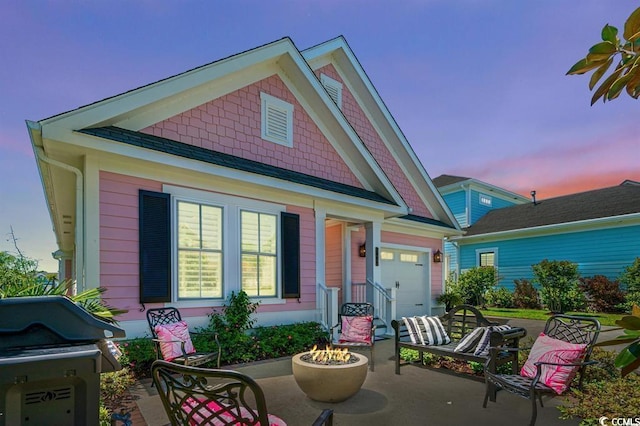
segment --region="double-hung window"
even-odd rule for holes
[[[241,277],[242,289],[250,296],[262,296],[273,297],[277,295],[277,215],[271,214],[241,210]]]
[[[222,225],[223,209],[220,207],[183,201],[177,201],[177,294],[179,299],[208,298],[223,298],[222,278],[223,274]]]

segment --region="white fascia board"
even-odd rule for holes
[[[472,178],[469,182],[469,188],[479,192],[490,193],[490,195],[495,196],[504,200],[512,202],[516,202],[518,204],[524,204],[531,201],[527,198],[521,195],[504,189]]]
[[[421,183],[427,187],[417,191],[423,202],[433,216],[439,218],[443,215],[447,217],[452,225],[459,229],[459,226],[453,214],[433,184],[428,174],[386,106],[343,37],[341,36],[322,44],[302,51],[303,56],[310,62],[317,66],[333,63],[344,82],[348,84],[351,92],[362,106],[370,105],[362,108],[370,121],[374,125],[378,133],[398,164],[406,166],[407,161],[401,161],[397,155],[398,149],[387,145],[392,138],[399,142],[410,164],[414,166],[415,173],[404,170],[407,177],[417,190],[422,185],[413,178],[415,174],[421,177]],[[364,88],[360,89],[353,87],[353,82],[345,73],[345,68],[350,68],[353,74]],[[378,127],[377,122],[386,122],[389,126],[393,137]],[[372,102],[375,109],[383,116],[383,120],[378,120],[371,116]],[[363,92],[371,97],[371,102],[366,102],[362,97]],[[440,208],[440,212],[434,210],[431,201],[435,202]],[[433,201],[428,199],[429,194],[433,197]]]
[[[182,73],[159,81],[94,103],[41,121],[42,125],[56,124],[73,129],[79,129],[106,125],[128,120],[138,110],[144,111],[148,106],[172,97],[194,92],[193,90],[212,81],[237,73],[239,69],[243,69],[263,63],[275,62],[280,55],[297,51],[290,39],[284,39]]]
[[[319,117],[316,124],[321,123],[325,120],[334,120],[344,134],[352,142],[348,146],[336,147],[342,155],[347,155],[352,158],[356,153],[373,173],[367,180],[373,177],[383,186],[378,185],[377,192],[384,190],[393,200],[397,204],[404,207],[408,213],[408,208],[403,199],[389,179],[338,107],[333,101],[301,53],[297,50],[295,55],[283,56],[278,60],[278,64],[282,67],[289,78],[283,79],[291,91],[295,81],[299,83],[299,91],[304,90],[300,82],[307,82],[313,90],[302,93],[302,99],[309,99],[309,103],[315,100],[320,101],[307,110],[320,114],[321,110],[316,109],[321,105],[332,114]],[[295,79],[296,73],[300,73],[306,78]],[[330,132],[331,126],[328,128],[323,126],[326,132]],[[345,139],[335,138],[337,142]],[[366,185],[366,180],[362,183]],[[315,99],[311,98],[315,95]]]
[[[506,240],[544,236],[566,233],[572,233],[609,228],[632,226],[640,225],[640,213],[635,213],[631,214],[615,216],[579,221],[511,230],[476,235],[450,238],[452,241],[456,241],[463,244],[499,240]]]

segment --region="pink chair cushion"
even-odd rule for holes
[[[341,333],[339,339],[339,343],[360,343],[371,344],[371,331],[373,318],[370,316],[342,316]]]
[[[164,360],[171,361],[183,355],[181,347],[181,342],[185,342],[185,352],[188,354],[195,353],[196,351],[192,343],[187,324],[183,321],[175,323],[155,326],[155,331],[160,341],[160,348]]]
[[[575,344],[552,338],[541,332],[539,336],[535,341],[528,358],[521,370],[521,375],[525,377],[534,378],[537,371],[536,366],[533,364],[538,361],[560,363],[571,363],[580,362],[585,354],[587,344]],[[552,389],[558,394],[563,393],[568,387],[580,367],[567,366],[543,365],[541,369],[541,376],[540,381]]]
[[[200,399],[188,398],[182,406],[182,410],[189,415],[194,410],[198,410],[194,413],[192,413],[189,423],[192,426],[201,425],[205,424],[215,426],[241,426],[247,423],[233,422],[239,417],[248,419],[253,418],[248,409],[242,407],[236,408],[222,405],[214,401],[211,401],[203,405],[205,401]],[[274,415],[268,414],[269,426],[286,426],[286,422]]]

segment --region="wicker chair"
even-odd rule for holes
[[[156,331],[156,326],[164,326],[181,322],[182,318],[179,310],[173,307],[148,309],[146,316],[153,340],[157,359],[162,359],[162,354],[160,346],[163,341],[158,335]],[[218,348],[218,352],[198,352],[187,354],[185,348],[185,341],[181,340],[172,340],[168,342],[180,343],[181,347],[182,355],[172,360],[172,362],[189,366],[196,366],[215,361],[217,367],[220,367],[221,348],[216,334],[210,333],[191,333],[195,335],[204,334],[210,335],[213,340],[215,340]]]
[[[172,425],[199,425],[203,424],[238,425],[285,425],[281,419],[268,413],[265,399],[262,389],[252,378],[236,371],[184,366],[158,360],[152,364],[152,375],[155,386],[158,390],[164,408]],[[331,426],[333,422],[333,410],[325,409],[311,425],[316,426]]]
[[[569,363],[559,363],[539,361],[535,363],[536,371],[535,377],[531,378],[516,374],[503,374],[491,373],[487,367],[493,359],[497,357],[502,350],[515,351],[524,350],[524,348],[490,348],[490,356],[485,365],[486,393],[484,399],[483,407],[486,408],[491,391],[491,385],[495,385],[498,389],[502,389],[530,400],[532,404],[532,413],[530,421],[531,426],[535,425],[537,414],[537,400],[543,406],[542,395],[556,395],[556,391],[540,381],[543,366],[555,366],[578,367],[578,387],[582,386],[583,377],[586,367],[597,363],[597,361],[591,361],[590,356],[599,334],[601,327],[599,321],[594,318],[565,315],[558,314],[551,317],[547,320],[543,333],[548,337],[570,343],[587,345],[581,362]]]
[[[374,308],[372,304],[368,303],[345,303],[341,306],[341,310],[338,319],[338,323],[331,328],[332,344],[333,347],[355,349],[368,349],[370,353],[369,360],[369,367],[372,372],[374,369],[375,324],[373,324],[374,312]],[[371,317],[371,327],[368,341],[362,342],[341,341],[340,336],[344,333],[348,331],[344,329],[343,322],[343,317]],[[339,338],[335,339],[336,331]]]

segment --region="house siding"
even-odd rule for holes
[[[342,99],[342,112],[375,159],[380,165],[391,182],[407,204],[413,210],[413,214],[433,219],[433,216],[406,175],[404,170],[397,162],[349,89],[338,73],[333,65],[329,64],[314,71],[318,77],[324,74],[343,84]]]
[[[276,74],[267,78],[141,130],[146,133],[255,161],[333,181],[361,188],[363,186],[281,79]],[[293,124],[293,148],[266,141],[261,138],[261,92],[267,93],[294,105]]]
[[[477,266],[476,250],[486,248],[498,248],[498,271],[501,278],[499,285],[514,290],[514,279],[533,279],[531,266],[545,259],[554,260],[567,260],[578,264],[580,274],[585,277],[603,275],[612,280],[617,279],[623,269],[631,264],[638,255],[638,241],[640,241],[640,226],[627,226],[615,228],[577,232],[470,244],[460,243],[461,271]]]
[[[110,289],[104,295],[107,302],[120,309],[125,309],[129,311],[118,319],[124,321],[145,319],[145,312],[140,312],[139,293],[139,254],[138,193],[140,189],[161,192],[164,182],[123,175],[101,170],[99,174],[100,211],[100,286]],[[316,297],[315,274],[316,255],[315,250],[315,220],[313,209],[287,205],[286,211],[300,215],[300,229],[301,295],[300,299],[287,299],[281,304],[262,304],[258,312],[270,312],[314,310]],[[181,308],[185,317],[204,316],[211,313],[211,307],[204,306],[195,308]],[[157,304],[146,304],[147,309]]]
[[[466,192],[465,190],[461,190],[455,192],[449,193],[443,196],[444,200],[449,207],[455,218],[462,228],[468,226],[467,219]]]

